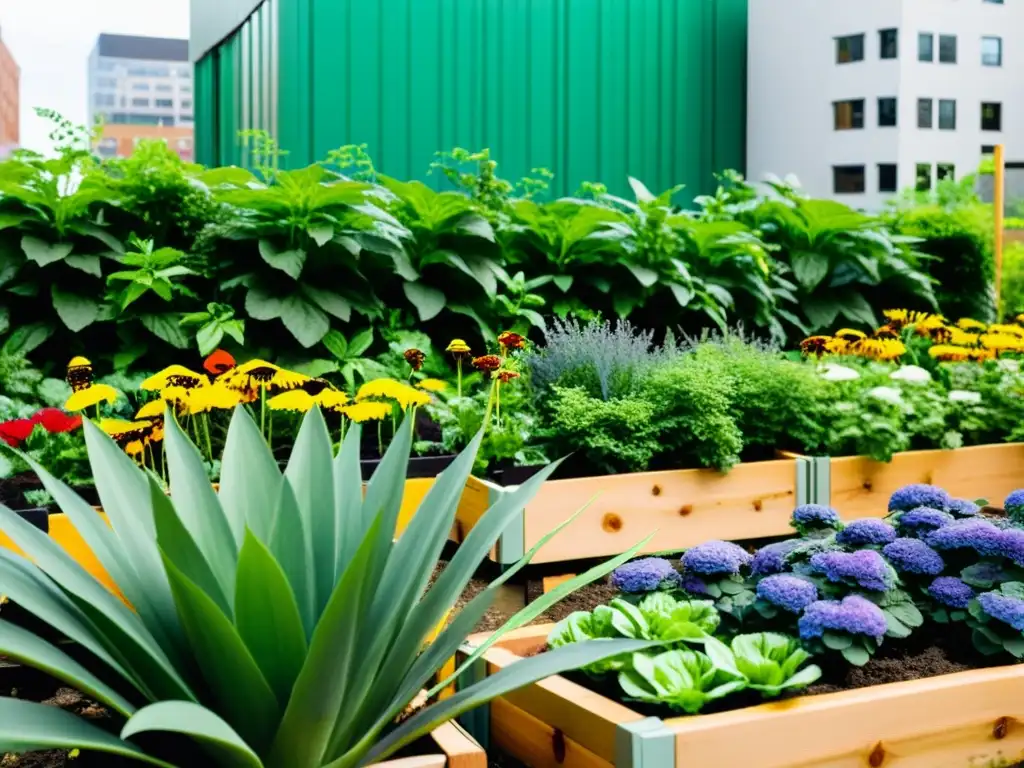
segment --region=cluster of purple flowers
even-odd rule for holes
[[[643,593],[672,588],[680,583],[680,575],[669,561],[663,558],[649,557],[628,562],[614,570],[611,575],[611,584],[623,593]]]
[[[894,541],[897,536],[896,530],[888,523],[882,520],[870,518],[853,521],[836,534],[836,541],[847,546],[883,545]]]
[[[825,552],[814,555],[810,561],[811,568],[833,582],[850,582],[865,589],[875,591],[885,591],[893,586],[893,574],[884,559],[875,550],[860,550],[852,553],[840,552]]]
[[[982,609],[991,617],[1012,626],[1015,630],[1024,631],[1024,599],[996,592],[987,592],[978,596],[978,601]]]
[[[827,529],[839,530],[842,526],[838,512],[833,508],[815,504],[804,504],[796,508],[792,514],[791,525],[802,534],[812,531]]]
[[[920,507],[928,507],[941,510],[946,509],[953,499],[945,490],[933,485],[923,484],[910,484],[898,489],[891,495],[888,507],[890,512],[901,511],[906,511]]]
[[[800,636],[805,640],[820,637],[827,631],[863,635],[879,638],[885,634],[887,627],[885,616],[879,607],[862,597],[851,594],[840,601],[818,601],[808,605],[798,622]]]
[[[1000,556],[1007,550],[1007,537],[1004,536],[1004,532],[986,520],[975,518],[956,521],[926,535],[925,540],[929,545],[938,550],[971,549],[983,556]]]
[[[924,542],[918,539],[908,538],[899,538],[884,547],[881,552],[897,570],[904,573],[935,576],[942,572],[944,566],[944,562],[941,556]]]
[[[707,575],[718,575],[737,574],[743,566],[750,564],[753,557],[741,547],[731,542],[714,540],[689,548],[682,556],[682,562],[686,572]]]
[[[799,613],[809,605],[818,599],[817,587],[812,583],[797,576],[786,574],[775,574],[762,579],[757,586],[757,596],[774,605],[792,613]]]
[[[980,511],[980,507],[974,502],[964,499],[952,499],[946,508],[949,513],[958,518],[971,517],[978,515]]]
[[[975,594],[973,588],[957,577],[937,577],[928,588],[928,593],[939,603],[947,607],[955,609],[965,609]]]
[[[1004,510],[1011,520],[1020,523],[1024,523],[1024,488],[1011,492],[1004,501]]]
[[[762,547],[755,553],[751,562],[751,572],[756,576],[765,576],[780,573],[786,570],[786,557],[802,544],[800,539],[789,539],[784,541],[768,544]]]
[[[694,595],[705,595],[709,594],[707,584],[698,576],[691,574],[683,574],[679,586],[685,591]]]
[[[903,535],[909,536],[914,535],[922,535],[953,523],[955,519],[950,513],[927,507],[918,507],[900,514],[897,520],[897,525]]]

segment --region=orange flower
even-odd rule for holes
[[[803,340],[800,345],[801,351],[805,354],[814,354],[820,357],[828,351],[828,345],[831,337],[820,335],[809,337]]]
[[[525,338],[519,334],[509,331],[505,331],[498,335],[497,341],[504,350],[521,349],[525,346]]]
[[[483,372],[492,372],[498,370],[501,366],[501,358],[496,355],[485,355],[473,359],[472,364],[474,367]]]
[[[211,374],[216,376],[227,372],[235,367],[236,362],[232,355],[221,349],[217,349],[206,358],[203,365],[204,369]]]
[[[498,379],[501,383],[507,383],[512,380],[520,377],[520,374],[516,372],[507,370],[501,370],[496,375]]]
[[[412,348],[405,351],[403,355],[405,360],[409,364],[413,371],[420,371],[424,363],[426,356],[424,352],[418,349]]]

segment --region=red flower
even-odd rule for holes
[[[30,436],[36,425],[29,419],[17,419],[0,424],[0,438],[10,446],[16,448]]]
[[[64,433],[73,431],[82,426],[82,417],[69,415],[57,408],[46,408],[39,411],[33,416],[31,420],[33,424],[41,424],[48,433]]]
[[[232,355],[223,350],[219,349],[209,355],[204,362],[204,369],[208,372],[214,375],[220,375],[232,369],[236,366],[236,362]]]

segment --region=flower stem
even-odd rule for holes
[[[496,378],[494,386],[495,402],[495,415],[496,427],[500,429],[501,422],[500,403],[500,380]]]
[[[377,430],[378,436],[378,449],[379,457],[383,459],[383,455],[384,451],[383,449],[382,426],[382,421],[378,419],[378,426]]]
[[[202,418],[202,422],[208,458],[212,465],[214,460],[213,456],[212,443],[209,425],[209,414],[204,414]]]
[[[462,394],[462,360],[461,356],[456,359],[457,371],[457,395],[461,400]]]
[[[266,418],[267,410],[265,392],[266,394],[266,388],[262,386],[260,388],[261,412],[261,426],[260,424],[261,433],[266,439]]]

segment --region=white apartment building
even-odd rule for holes
[[[808,194],[840,200],[855,207],[877,209],[898,190],[913,186],[928,187],[949,174],[956,178],[976,171],[982,155],[1000,143],[1006,146],[1008,161],[1024,160],[1024,0],[749,0],[747,177],[758,182],[768,174],[795,174]]]
[[[91,125],[100,116],[107,125],[157,126],[162,127],[192,127],[194,119],[194,102],[192,68],[188,55],[188,40],[109,34],[100,34],[89,58],[88,72],[89,116]],[[117,140],[105,137],[96,146],[101,156],[112,156],[118,153]]]

